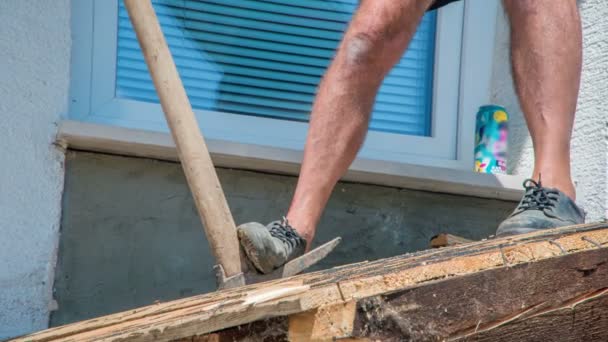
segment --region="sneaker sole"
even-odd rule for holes
[[[266,273],[261,266],[259,259],[259,255],[254,245],[247,235],[245,231],[238,229],[237,234],[239,239],[242,247],[246,254],[248,258],[257,270],[262,273]]]

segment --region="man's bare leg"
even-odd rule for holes
[[[533,141],[535,160],[533,178],[537,180],[542,176],[542,186],[557,188],[575,200],[575,192],[570,173],[570,142],[580,83],[582,59],[582,29],[576,0],[503,0],[511,23],[511,42],[513,73],[517,93]]]
[[[534,181],[527,181],[525,195],[513,214],[503,221],[497,230],[497,235],[511,235],[575,224],[583,223],[585,214],[575,203],[575,192],[570,173],[570,142],[580,82],[582,59],[582,30],[576,0],[503,0],[511,23],[511,43],[513,71],[516,91],[530,131],[534,147],[535,161],[533,176]]]
[[[268,273],[310,248],[319,219],[335,185],[351,164],[364,141],[377,91],[387,73],[400,58],[410,41],[422,16],[434,0],[362,0],[358,10],[345,34],[332,63],[321,82],[311,115],[311,121],[298,183],[287,216],[289,222],[275,221],[266,226],[253,222],[241,225],[237,231],[241,245],[248,258],[259,271]]]
[[[401,57],[408,45],[423,15],[433,0],[363,0],[348,29],[333,61],[322,81],[313,107],[302,167],[294,196],[287,215],[290,224],[309,242],[313,240],[317,224],[334,187],[353,161],[363,142],[367,131],[371,112],[378,89],[387,73]]]

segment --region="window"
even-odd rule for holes
[[[153,0],[155,9],[202,129],[206,137],[244,144],[266,145],[301,150],[304,144],[308,117],[317,85],[329,62],[348,22],[357,5],[357,0],[237,0],[228,2],[221,0]],[[463,168],[471,168],[473,129],[467,136],[463,130],[471,127],[477,104],[467,105],[463,98],[465,90],[472,92],[469,103],[486,96],[475,91],[474,81],[461,76],[468,63],[479,62],[479,55],[467,61],[467,56],[482,50],[474,41],[484,37],[479,26],[489,23],[474,17],[482,12],[487,19],[488,2],[466,0],[426,14],[407,52],[386,79],[378,95],[367,140],[359,156],[363,159]],[[167,127],[151,81],[122,1],[73,0],[74,36],[71,118],[93,123],[166,132]],[[479,89],[489,75],[482,75],[477,80]],[[463,106],[467,106],[467,118],[463,119]],[[480,68],[491,63],[486,57]]]
[[[217,0],[196,1],[155,0],[154,7],[194,108],[221,112],[307,122],[317,87],[334,54],[349,21],[357,6],[357,0],[322,0],[296,1],[274,0],[270,1],[244,0],[229,2]],[[370,129],[402,134],[428,136],[430,132],[430,118],[435,38],[436,12],[431,12],[425,16],[407,53],[386,79],[377,97]],[[120,2],[119,9],[116,97],[159,103],[124,4]]]

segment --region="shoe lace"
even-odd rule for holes
[[[282,219],[278,221],[275,221],[270,224],[269,231],[272,236],[279,239],[284,243],[289,245],[291,248],[295,248],[304,241],[303,239],[289,223],[286,217],[282,217]]]
[[[551,212],[556,205],[559,197],[558,191],[554,189],[550,189],[542,187],[541,179],[537,182],[532,179],[526,179],[523,184],[526,192],[519,206],[518,207],[519,211],[534,210],[538,210],[542,211],[549,216],[552,216]]]

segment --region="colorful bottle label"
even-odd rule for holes
[[[494,105],[481,106],[476,116],[475,157],[475,171],[480,173],[503,174],[507,174],[507,152],[508,130],[508,115],[504,107]]]

